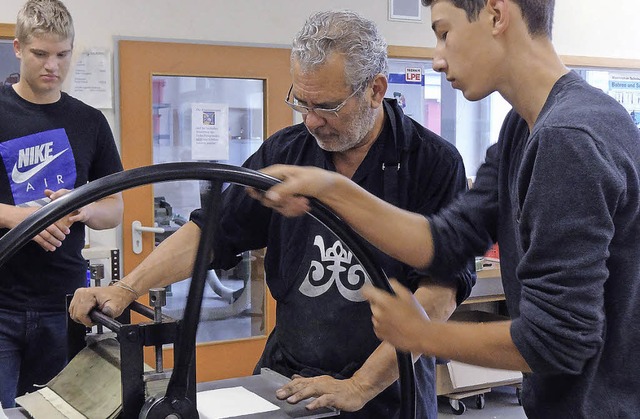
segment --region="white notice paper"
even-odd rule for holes
[[[191,105],[192,107],[192,132],[191,151],[193,160],[229,160],[229,108],[227,104],[205,103],[195,103]]]
[[[75,67],[70,94],[74,97],[98,109],[108,109],[112,108],[112,84],[110,52],[105,49],[88,49],[83,51]]]
[[[278,406],[275,405],[243,387],[228,388],[204,391],[196,393],[197,403],[200,419],[215,419],[230,418],[245,415],[260,413],[278,410]]]

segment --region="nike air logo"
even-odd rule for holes
[[[28,170],[24,172],[19,171],[17,162],[13,168],[11,176],[14,183],[18,184],[23,183],[29,180],[38,173],[51,163],[57,158],[69,149],[68,148],[56,154],[47,156],[42,162]]]

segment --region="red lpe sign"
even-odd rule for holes
[[[422,69],[420,68],[416,68],[408,67],[406,68],[405,69],[405,81],[408,82],[420,83],[422,80]]]

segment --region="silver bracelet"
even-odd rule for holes
[[[127,284],[120,281],[114,281],[110,283],[110,286],[115,286],[126,290],[130,292],[134,295],[136,300],[140,298],[140,296],[132,287]]]

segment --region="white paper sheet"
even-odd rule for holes
[[[112,90],[111,59],[109,50],[98,48],[92,48],[83,50],[75,66],[70,94],[76,98],[98,109],[113,109]]]
[[[197,403],[200,419],[215,419],[230,418],[245,415],[272,411],[280,409],[277,406],[243,387],[228,388],[204,391],[196,393]]]
[[[218,103],[192,103],[191,155],[193,160],[229,160],[229,108],[228,104]]]

